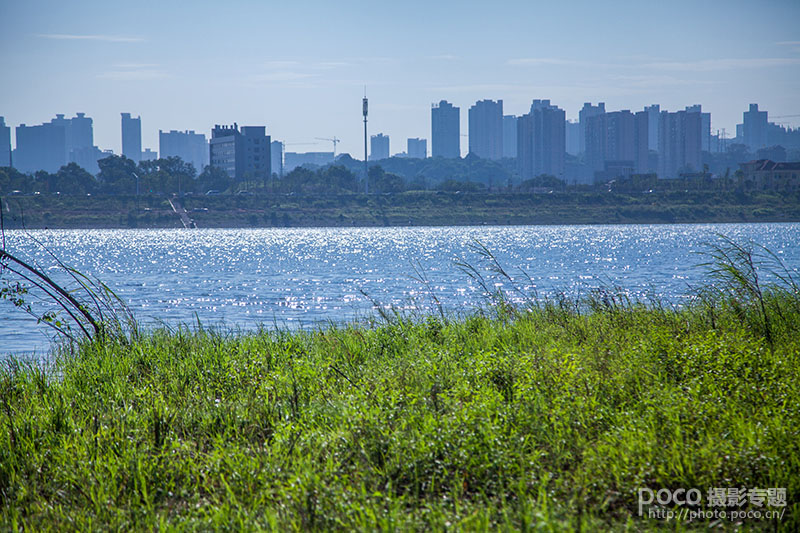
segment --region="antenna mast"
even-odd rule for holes
[[[368,194],[369,192],[368,162],[367,145],[367,127],[368,105],[368,100],[366,94],[366,87],[365,85],[364,96],[362,102],[362,108],[364,123],[364,157],[365,179],[365,193]]]

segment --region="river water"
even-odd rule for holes
[[[465,261],[482,271],[491,285],[519,298],[510,281],[493,275],[475,247],[477,242],[486,246],[523,292],[545,295],[560,291],[579,296],[600,285],[620,285],[635,297],[656,297],[679,305],[695,287],[708,282],[702,252],[722,234],[740,242],[753,241],[774,251],[790,269],[800,270],[800,223],[780,224],[637,225],[396,228],[229,229],[173,230],[74,230],[6,231],[6,250],[19,257],[38,264],[50,274],[67,283],[47,251],[79,271],[103,281],[127,302],[139,320],[151,324],[205,324],[245,330],[259,327],[315,327],[323,323],[348,321],[373,314],[373,301],[410,312],[436,312],[432,292],[448,312],[468,311],[483,302],[481,287],[455,264]],[[48,352],[51,332],[5,300],[0,302],[0,353],[37,357]],[[46,303],[34,307],[41,312],[47,309]]]

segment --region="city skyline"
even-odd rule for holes
[[[673,3],[670,7],[611,2],[600,12],[593,3],[575,2],[565,6],[504,2],[482,11],[475,2],[425,4],[411,0],[400,8],[355,2],[340,6],[314,2],[295,7],[234,2],[223,9],[211,2],[160,6],[157,18],[146,3],[108,5],[93,1],[67,5],[46,0],[0,5],[0,45],[5,50],[0,65],[8,82],[0,86],[0,113],[9,125],[45,123],[58,113],[84,113],[94,118],[95,145],[121,153],[119,112],[142,117],[142,148],[158,148],[158,130],[193,130],[209,135],[212,125],[238,119],[242,125],[266,125],[268,134],[289,144],[336,136],[342,140],[338,152],[362,156],[360,101],[365,84],[370,102],[370,130],[398,139],[430,138],[430,104],[445,99],[463,110],[481,99],[503,100],[506,115],[525,115],[532,99],[549,99],[575,121],[583,102],[605,101],[607,109],[637,111],[654,103],[673,113],[698,103],[712,115],[712,131],[724,128],[731,138],[749,104],[756,102],[773,117],[798,114],[795,94],[800,94],[800,34],[793,24],[800,16],[797,2],[777,1],[754,8],[747,2]],[[467,112],[460,113],[461,131],[468,131]],[[308,150],[328,150],[327,143],[320,141]],[[785,121],[796,128],[800,121],[794,116]]]

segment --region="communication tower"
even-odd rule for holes
[[[368,100],[366,94],[366,87],[365,92],[362,102],[362,109],[364,124],[364,155],[365,177],[365,193],[368,194],[369,193],[368,174],[368,165],[367,142],[367,127],[368,105]]]

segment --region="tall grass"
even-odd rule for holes
[[[129,307],[113,290],[101,281],[86,275],[65,263],[33,235],[27,232],[26,237],[35,243],[52,262],[49,266],[18,256],[7,249],[6,245],[2,198],[0,198],[0,301],[6,301],[35,318],[38,322],[53,329],[57,338],[75,343],[81,340],[97,340],[112,337],[118,339],[134,339],[138,335],[139,325]]]
[[[4,529],[103,530],[173,529],[318,530],[623,530],[732,528],[736,523],[673,523],[638,517],[637,489],[737,487],[786,487],[788,504],[782,521],[744,521],[741,528],[794,530],[800,526],[800,295],[791,284],[761,286],[761,292],[747,298],[721,281],[680,309],[634,302],[612,290],[595,292],[580,302],[533,297],[515,305],[488,291],[496,306],[456,320],[445,316],[407,317],[391,312],[375,327],[332,326],[314,331],[264,331],[234,334],[204,327],[152,331],[134,338],[105,337],[63,347],[51,369],[10,361],[0,372],[0,527]]]

